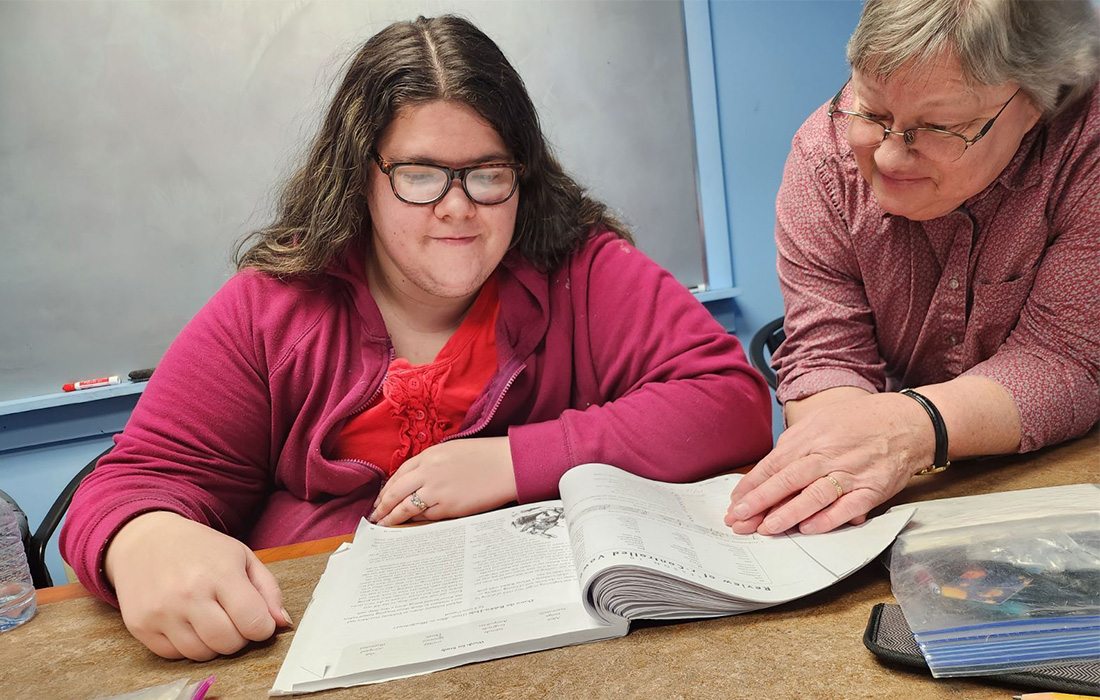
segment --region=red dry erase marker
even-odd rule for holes
[[[116,385],[120,383],[120,377],[116,375],[112,376],[104,377],[67,383],[62,386],[63,391],[67,392],[111,385]]]

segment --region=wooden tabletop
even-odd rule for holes
[[[502,659],[382,684],[314,694],[319,698],[517,698],[777,698],[984,698],[1004,700],[1026,689],[986,680],[934,679],[926,672],[884,665],[862,646],[862,635],[873,604],[893,601],[885,569],[874,563],[825,591],[772,609],[720,619],[670,624],[639,623],[623,638]],[[37,617],[21,627],[0,635],[0,696],[27,698],[91,698],[115,695],[185,677],[218,676],[208,698],[264,698],[288,650],[293,631],[281,632],[269,642],[254,644],[234,656],[205,663],[160,660],[129,635],[116,610],[70,586],[62,593],[42,591]],[[898,498],[899,502],[1045,486],[1100,481],[1100,434],[1095,430],[1083,439],[1029,455],[957,463],[947,472],[917,480]],[[281,584],[288,612],[299,620],[330,553],[345,536],[266,551],[262,554]]]

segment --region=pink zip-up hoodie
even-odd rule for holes
[[[190,321],[166,353],[113,450],[83,482],[72,503],[61,536],[61,552],[90,591],[115,604],[114,594],[101,569],[109,539],[131,518],[154,509],[172,511],[237,537],[256,549],[351,532],[370,509],[385,478],[380,470],[364,463],[330,458],[340,425],[374,396],[390,361],[391,347],[383,320],[367,286],[362,255],[350,255],[325,276],[287,282],[250,270],[235,275]],[[737,340],[725,331],[677,280],[638,250],[610,232],[600,232],[551,274],[540,273],[513,250],[499,266],[498,372],[471,407],[459,436],[509,436],[520,502],[556,498],[558,480],[570,467],[587,462],[606,462],[650,478],[683,483],[759,460],[771,447],[771,399],[764,381],[748,364]]]

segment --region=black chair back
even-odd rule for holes
[[[764,377],[767,383],[773,390],[777,388],[777,376],[770,363],[770,357],[785,339],[785,332],[783,327],[784,317],[781,316],[765,325],[756,332],[751,340],[749,350],[749,359],[752,364]]]
[[[42,588],[54,585],[52,578],[46,566],[45,557],[47,544],[63,518],[80,483],[93,470],[100,459],[113,449],[113,444],[94,458],[73,477],[57,497],[35,532],[30,536],[27,545],[28,561],[35,587]]]

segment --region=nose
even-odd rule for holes
[[[890,134],[875,150],[873,158],[879,168],[889,171],[898,170],[917,155],[906,145],[904,138],[901,134]]]
[[[457,176],[452,181],[448,192],[435,205],[436,214],[441,218],[470,218],[476,211],[476,205],[467,195],[460,180]]]

